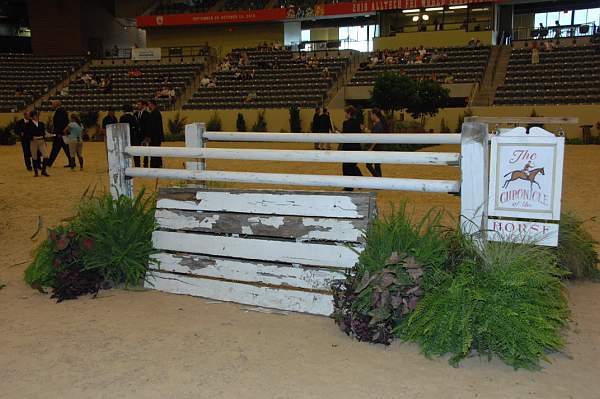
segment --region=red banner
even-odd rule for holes
[[[327,16],[353,14],[370,13],[381,11],[403,9],[418,9],[423,8],[484,3],[497,2],[497,0],[370,0],[366,1],[360,1],[331,4],[316,6],[314,11],[315,16]]]
[[[229,24],[288,20],[296,18],[296,11],[293,7],[288,9],[280,8],[264,9],[252,11],[229,12],[197,13],[162,15],[149,15],[137,17],[137,26],[141,28],[150,27],[195,25],[214,24]],[[300,14],[308,18],[354,14],[362,14],[388,10],[422,8],[497,2],[502,0],[369,0],[365,1],[346,2],[334,4],[318,5],[309,13],[304,12]]]
[[[136,22],[138,27],[142,28],[149,27],[172,26],[197,25],[214,24],[230,24],[254,22],[275,21],[286,19],[287,10],[280,8],[274,8],[272,9],[265,9],[252,11],[234,12],[195,13],[160,15],[147,15],[137,17]]]

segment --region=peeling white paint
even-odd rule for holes
[[[211,229],[215,223],[219,220],[220,216],[218,215],[207,216],[201,219],[195,218],[191,218],[187,216],[178,214],[168,210],[158,209],[155,214],[156,221],[160,227],[171,229],[183,229],[204,228]]]
[[[252,217],[248,219],[249,222],[254,223],[258,223],[263,225],[270,226],[276,228],[278,228],[284,225],[284,217],[274,216],[270,217]]]

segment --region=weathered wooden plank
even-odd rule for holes
[[[161,190],[156,208],[219,212],[230,212],[256,214],[345,218],[368,218],[371,195],[369,192],[364,195],[349,195],[332,192],[315,192],[258,190],[251,191],[201,190],[182,189],[175,192],[165,190]]]
[[[163,229],[202,232],[221,234],[237,234],[294,239],[300,241],[321,241],[364,242],[363,232],[368,228],[368,219],[349,219],[315,218],[292,216],[282,216],[268,215],[262,216],[250,214],[202,212],[179,210],[157,209],[155,216],[159,228]]]
[[[268,261],[315,266],[346,268],[351,268],[358,261],[358,255],[352,248],[342,245],[335,245],[317,244],[297,242],[265,240],[186,233],[161,231],[154,231],[153,236],[153,244],[156,249],[170,251],[184,252],[217,256]],[[353,248],[358,251],[362,247],[354,246]]]
[[[222,279],[265,284],[279,286],[285,286],[324,291],[330,291],[330,285],[333,280],[344,278],[344,274],[338,271],[317,268],[297,267],[281,264],[247,261],[225,258],[210,257],[199,255],[187,254],[159,253],[153,256],[159,263],[158,271],[170,272]]]
[[[333,297],[327,294],[254,285],[193,277],[157,272],[153,272],[147,279],[145,287],[172,293],[189,295],[256,306],[328,316],[333,312]]]
[[[133,185],[131,180],[126,177],[126,169],[131,166],[131,158],[124,151],[126,147],[130,145],[130,133],[128,124],[119,123],[115,124],[107,125],[107,161],[109,168],[109,186],[111,195],[115,198],[121,195],[133,197]]]

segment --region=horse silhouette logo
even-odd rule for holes
[[[535,184],[541,189],[540,184],[536,181],[536,177],[538,174],[545,175],[544,167],[534,168],[531,162],[527,162],[523,169],[519,170],[515,170],[508,173],[503,176],[505,177],[510,176],[503,184],[502,188],[508,188],[509,184],[514,181],[519,180],[524,180],[530,182],[530,188],[533,188],[533,184]]]

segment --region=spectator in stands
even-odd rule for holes
[[[554,27],[555,36],[558,40],[561,36],[561,34],[562,28],[559,21],[557,19],[555,22],[555,29]]]
[[[69,86],[66,86],[61,89],[60,94],[61,97],[65,97],[69,95]]]
[[[20,97],[25,95],[25,92],[22,86],[17,86],[15,89],[15,96]]]
[[[140,146],[143,138],[140,133],[140,128],[138,119],[133,115],[133,107],[129,104],[125,104],[123,107],[124,114],[119,118],[119,123],[125,123],[129,125],[130,137],[130,142],[132,146]],[[140,156],[134,156],[133,159],[135,167],[140,167]]]
[[[245,103],[249,103],[254,102],[257,98],[257,92],[255,91],[250,91],[247,95],[244,100]]]
[[[101,132],[104,136],[105,138],[106,134],[106,130],[108,125],[119,123],[115,115],[115,111],[113,107],[109,107],[107,115],[103,118],[101,126]]]
[[[375,108],[371,112],[370,116],[373,123],[371,133],[378,134],[389,133],[389,128],[383,113],[380,109]],[[381,164],[377,163],[367,163],[366,166],[367,168],[374,177],[382,177]],[[380,151],[385,148],[380,144],[375,144],[370,146],[370,150],[376,151]]]
[[[443,30],[442,24],[439,21],[437,17],[435,17],[433,21],[434,29],[435,31],[439,31]]]
[[[26,133],[28,125],[30,121],[29,111],[24,111],[23,118],[16,122],[15,128],[15,132],[20,139],[21,143],[25,166],[28,171],[32,171],[31,154],[30,149],[31,139]]]
[[[157,104],[153,99],[148,102],[149,106],[149,116],[147,126],[146,136],[144,138],[145,145],[156,146],[160,146],[164,140],[164,136],[162,116]],[[162,157],[150,157],[150,168],[162,168]]]
[[[318,133],[320,130],[320,119],[321,111],[319,107],[316,107],[313,115],[313,119],[311,125],[311,132],[314,133]],[[314,148],[316,149],[320,149],[320,147],[319,143],[314,143]]]
[[[174,89],[167,86],[163,86],[162,88],[157,91],[155,97],[156,99],[161,98],[165,98],[172,99],[175,95],[175,91]]]
[[[112,79],[110,75],[106,75],[100,82],[99,87],[105,94],[110,93],[112,90]]]
[[[34,177],[38,177],[38,170],[41,169],[42,176],[50,177],[49,176],[46,171],[47,162],[47,150],[45,142],[46,130],[45,125],[39,121],[39,114],[37,110],[33,110],[30,114],[31,119],[26,128],[26,135],[31,138],[30,151],[32,155],[32,161],[34,173]]]
[[[64,132],[68,139],[69,151],[71,155],[70,162],[70,168],[74,169],[76,165],[75,162],[75,155],[76,153],[80,166],[80,170],[83,170],[83,163],[84,163],[82,151],[83,145],[83,141],[82,137],[83,127],[77,114],[72,113],[70,117],[70,123],[65,127]]]
[[[128,73],[128,77],[132,78],[141,77],[142,75],[142,74],[141,70],[135,67],[131,69],[130,69]]]
[[[454,78],[452,74],[450,73],[448,73],[444,79],[444,83],[446,84],[450,84],[454,83]]]
[[[327,109],[323,108],[321,115],[319,116],[318,125],[318,133],[329,133],[333,132],[333,128],[329,113]],[[328,143],[318,143],[318,149],[325,150],[330,150],[332,146]]]
[[[93,78],[91,74],[88,72],[87,72],[82,75],[81,80],[85,85],[88,88],[92,86],[92,82]]]
[[[252,69],[250,73],[249,72],[249,77],[250,79],[254,79],[256,77],[256,73],[255,69]]]
[[[52,108],[54,109],[53,122],[53,132],[54,136],[52,148],[48,161],[47,166],[51,167],[54,163],[62,148],[67,158],[69,164],[63,167],[70,167],[70,157],[69,149],[65,135],[64,130],[67,126],[69,122],[69,118],[67,112],[62,107],[60,101],[56,100],[52,102]]]
[[[357,111],[352,105],[345,108],[345,120],[343,123],[342,133],[362,133],[362,128],[357,118]],[[362,176],[362,174],[356,163],[343,163],[342,170],[344,176]],[[357,143],[344,143],[340,145],[340,150],[347,151],[361,151],[361,146]],[[353,188],[345,187],[343,191],[353,191]]]
[[[539,64],[540,60],[540,55],[539,50],[537,46],[537,43],[534,42],[531,51],[531,63],[532,65],[536,65]]]
[[[329,79],[330,78],[330,74],[329,69],[326,65],[322,70],[321,77],[325,79]]]
[[[207,86],[207,88],[215,88],[217,86],[216,82],[217,81],[213,79],[212,81],[211,79]]]
[[[200,85],[203,87],[207,87],[210,82],[208,75],[204,75],[204,76],[200,81]]]

